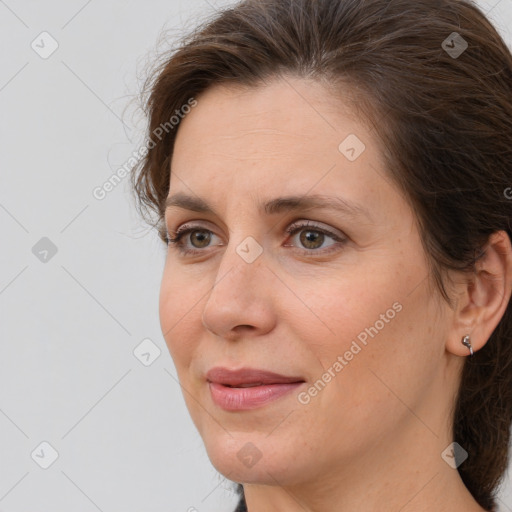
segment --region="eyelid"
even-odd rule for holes
[[[190,220],[178,226],[176,230],[169,230],[166,225],[166,233],[173,236],[173,237],[189,228],[198,229],[198,230],[202,229],[212,231],[214,234],[214,230],[206,226],[210,225],[213,226],[213,224],[207,221],[203,220]]]
[[[284,231],[289,234],[295,230],[304,229],[308,227],[324,232],[330,236],[334,238],[340,239],[344,240],[348,238],[342,231],[338,230],[327,225],[319,221],[314,221],[310,219],[298,219],[291,224]]]
[[[337,236],[338,238],[345,239],[349,237],[342,231],[332,227],[320,221],[304,218],[300,218],[293,221],[284,231],[288,234],[294,228],[299,226],[304,228],[310,226],[319,229],[324,230],[329,234],[333,236]],[[165,234],[175,236],[189,228],[211,230],[215,235],[215,230],[204,226],[214,226],[214,224],[206,220],[197,220],[193,219],[188,221],[187,221],[180,225],[174,230],[169,230],[167,224],[164,225]]]

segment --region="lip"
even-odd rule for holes
[[[300,382],[304,382],[303,378],[299,376],[288,376],[264,370],[245,367],[234,371],[224,367],[214,367],[207,372],[206,377],[208,381],[229,386],[237,386],[251,384],[284,384]]]
[[[233,370],[221,367],[215,367],[208,371],[206,375],[213,402],[220,407],[229,411],[249,410],[261,407],[282,397],[303,384],[305,380],[299,376],[288,376],[260,369],[244,368]]]

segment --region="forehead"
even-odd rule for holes
[[[259,134],[265,135],[265,130],[278,132],[299,138],[310,137],[312,129],[319,138],[333,139],[334,144],[343,128],[341,121],[351,120],[351,124],[358,124],[357,117],[349,106],[350,96],[347,91],[347,103],[335,97],[320,82],[289,77],[282,77],[253,87],[238,85],[216,85],[208,89],[197,98],[199,104],[183,120],[178,131],[178,139],[191,135],[201,135],[205,144],[222,136],[241,136],[249,134],[254,138]]]
[[[375,173],[382,167],[381,156],[370,132],[349,106],[328,92],[320,83],[290,77],[254,87],[216,85],[197,97],[198,104],[180,123],[171,164],[171,194],[177,191],[197,194],[201,196],[215,196],[224,202],[228,193],[246,194],[253,197],[268,197],[278,191],[283,195],[305,194],[314,189],[314,193],[325,194],[334,189],[340,192],[347,192],[356,199],[364,199],[377,186]]]

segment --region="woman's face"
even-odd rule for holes
[[[450,325],[450,312],[428,287],[428,268],[411,208],[387,175],[375,134],[319,84],[291,78],[255,88],[212,87],[197,99],[198,103],[180,125],[172,161],[169,198],[190,196],[188,205],[174,203],[166,212],[167,229],[172,238],[181,227],[194,229],[181,237],[182,247],[171,244],[167,254],[160,296],[161,327],[173,359],[191,417],[203,439],[211,461],[218,470],[233,481],[297,486],[330,475],[362,469],[384,457],[413,457],[449,440],[448,416],[459,367],[451,363],[444,348]],[[266,385],[242,389],[243,383],[228,375],[207,373],[218,366],[229,370],[256,369],[289,377],[287,385],[276,378],[247,373],[237,375],[246,385],[262,383]],[[206,203],[211,211],[193,207],[191,201]],[[441,460],[439,450],[431,456]],[[294,200],[275,202],[293,196]]]

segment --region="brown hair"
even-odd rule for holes
[[[319,80],[335,91],[338,84],[345,83],[357,98],[353,105],[374,128],[387,162],[387,170],[414,209],[433,278],[445,300],[452,304],[443,282],[449,269],[471,273],[490,234],[503,229],[511,236],[512,203],[504,192],[512,183],[512,55],[503,40],[479,8],[467,0],[246,0],[220,12],[181,41],[180,47],[170,52],[144,85],[145,106],[149,119],[148,133],[152,133],[193,97],[215,84],[228,83],[255,86],[268,78],[290,75]],[[454,407],[453,436],[470,455],[458,469],[467,488],[482,507],[493,511],[497,489],[507,468],[512,410],[512,313],[510,305],[486,345],[465,361],[460,388]],[[169,129],[134,170],[131,179],[142,215],[156,213],[160,237],[165,241],[164,202],[169,190],[170,166],[177,129]],[[458,56],[449,49],[463,49],[464,40],[469,47]],[[242,497],[238,510],[244,510],[242,486],[238,486]]]

